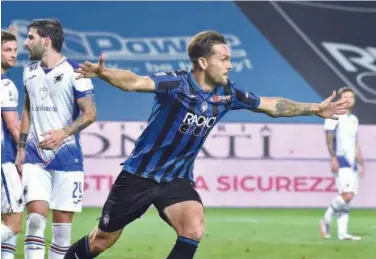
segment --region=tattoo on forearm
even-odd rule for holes
[[[310,115],[314,114],[313,107],[312,109],[312,104],[303,103],[299,103],[286,99],[281,98],[276,101],[275,111],[275,115],[279,117],[289,117],[303,115]]]
[[[29,134],[25,133],[21,132],[20,135],[18,145],[19,148],[25,148],[26,146],[28,135]]]
[[[71,124],[63,129],[66,133],[68,136],[72,135],[81,131],[91,124],[95,121],[96,113],[95,105],[94,100],[92,96],[88,96],[83,98],[79,99],[78,104],[81,113],[77,119]]]
[[[329,153],[331,157],[335,157],[336,156],[334,144],[334,135],[331,134],[333,133],[328,132],[326,138],[327,145]]]

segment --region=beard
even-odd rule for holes
[[[35,46],[35,47],[29,50],[29,59],[34,61],[35,60],[41,60],[43,56],[45,49],[41,46]]]
[[[14,64],[10,64],[10,63],[4,60],[2,60],[1,63],[1,67],[4,69],[8,69],[14,66],[15,65],[15,61]]]

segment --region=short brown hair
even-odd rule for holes
[[[215,31],[204,31],[195,35],[190,41],[188,47],[188,54],[190,59],[193,64],[197,64],[199,58],[202,57],[208,57],[214,54],[213,50],[213,46],[216,44],[227,44],[227,42],[225,38],[222,34]]]
[[[355,96],[355,92],[349,87],[346,86],[341,88],[338,90],[338,97],[341,98],[342,94],[346,92],[350,92],[354,94]]]
[[[9,32],[2,30],[1,33],[1,44],[2,44],[9,41],[16,41],[16,36],[13,34]]]
[[[51,38],[52,46],[57,52],[61,52],[64,40],[64,35],[63,28],[59,20],[55,19],[34,19],[28,26],[28,31],[32,28],[36,29],[38,35],[42,37],[47,37]]]

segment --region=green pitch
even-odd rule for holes
[[[281,210],[277,209],[206,209],[206,236],[201,242],[198,252],[195,258],[200,259],[314,259],[376,259],[376,210],[352,210],[350,218],[350,228],[354,234],[361,235],[364,239],[360,241],[337,241],[335,233],[336,229],[333,225],[333,238],[329,240],[321,240],[319,233],[318,222],[323,212],[322,210],[302,209]],[[114,246],[98,258],[119,259],[162,259],[166,258],[175,241],[175,234],[171,228],[159,218],[155,210],[151,209],[144,217],[132,224],[124,231],[122,236]],[[72,240],[76,240],[92,229],[97,224],[96,220],[100,214],[100,209],[85,209],[83,213],[77,215],[74,222]],[[16,258],[23,258],[23,233],[18,240],[18,244]],[[46,242],[48,246],[51,239],[51,228],[49,224],[46,233]]]

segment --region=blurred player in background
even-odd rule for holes
[[[19,119],[17,111],[18,101],[18,92],[16,87],[12,81],[5,76],[6,71],[16,65],[17,43],[15,35],[9,32],[3,31],[1,33],[1,125],[1,215],[2,219],[1,230],[1,258],[6,259],[13,259],[16,246],[17,236],[21,229],[22,218],[22,214],[24,207],[22,182],[16,168],[15,163],[20,126],[19,125]]]
[[[28,214],[26,228],[24,253],[26,259],[44,259],[45,243],[44,235],[48,210],[52,208],[52,242],[49,251],[49,259],[56,259],[63,258],[70,245],[71,237],[71,227],[74,213],[82,211],[82,199],[84,182],[83,163],[83,156],[80,141],[79,132],[95,121],[96,113],[93,95],[93,85],[89,79],[76,80],[77,74],[73,71],[77,66],[61,54],[64,38],[63,29],[59,21],[49,19],[33,20],[28,27],[28,37],[25,42],[25,46],[28,50],[30,60],[35,61],[24,68],[25,102],[24,111],[22,117],[20,138],[16,162],[17,169],[23,173],[26,203]]]
[[[325,213],[324,217],[320,222],[321,235],[325,238],[330,238],[330,228],[333,215],[336,214],[338,219],[338,238],[341,240],[360,240],[361,238],[348,233],[348,229],[350,202],[357,193],[359,186],[359,176],[364,177],[364,160],[359,146],[358,137],[358,119],[351,111],[355,104],[355,94],[351,88],[346,87],[339,89],[339,99],[348,101],[350,105],[346,114],[340,115],[338,120],[326,119],[324,127],[326,131],[326,140],[331,160],[331,170],[336,179],[336,184],[339,194],[331,203]]]
[[[104,205],[98,228],[72,245],[64,258],[69,259],[92,259],[115,243],[126,226],[144,214],[153,203],[163,219],[176,231],[177,237],[175,245],[167,257],[169,259],[192,259],[204,233],[204,211],[201,199],[193,185],[193,169],[194,161],[205,140],[216,123],[229,111],[243,109],[267,114],[274,117],[308,115],[316,115],[328,118],[334,117],[334,113],[344,113],[347,106],[345,101],[331,102],[335,94],[319,104],[299,103],[282,98],[266,97],[258,97],[250,92],[239,89],[237,85],[229,80],[229,73],[232,67],[230,50],[223,35],[214,31],[206,31],[196,35],[189,43],[188,52],[193,68],[190,72],[181,71],[157,74],[153,76],[139,76],[130,71],[104,68],[104,58],[102,54],[98,65],[86,62],[77,70],[84,78],[97,76],[116,87],[126,91],[147,92],[155,94],[154,106],[146,128],[140,136],[130,157],[125,161],[122,173],[118,176]]]

